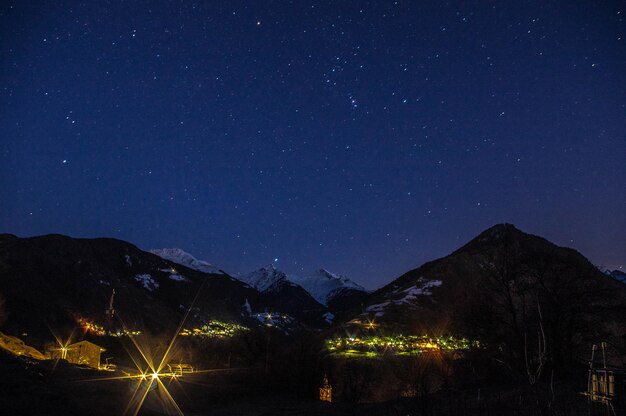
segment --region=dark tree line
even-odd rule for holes
[[[484,341],[495,359],[514,373],[528,380],[531,384],[553,372],[566,375],[571,367],[585,360],[592,344],[608,340],[617,346],[624,341],[614,329],[626,322],[626,311],[622,290],[614,290],[613,281],[604,276],[581,256],[572,250],[555,247],[551,250],[542,249],[533,251],[521,250],[517,242],[505,242],[479,261],[488,265],[488,272],[480,288],[485,294],[474,296],[475,301],[462,310],[457,319],[464,324],[464,330]]]

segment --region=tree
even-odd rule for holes
[[[609,326],[611,322],[620,322],[624,315],[623,291],[612,290],[611,282],[576,251],[533,240],[520,241],[520,238],[509,238],[505,237],[486,252],[475,254],[477,263],[486,266],[481,273],[480,294],[473,297],[473,302],[459,314],[474,334],[492,349],[493,356],[522,379],[533,378],[535,383],[542,375],[550,374],[549,369],[566,373],[578,357],[584,357],[590,345],[610,335]],[[533,351],[533,357],[529,356],[529,351]],[[534,369],[529,374],[529,367]]]

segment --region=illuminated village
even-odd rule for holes
[[[360,337],[337,337],[326,340],[326,347],[331,353],[344,356],[367,356],[374,357],[386,354],[408,355],[412,355],[435,351],[448,352],[458,352],[470,350],[470,348],[479,348],[481,344],[477,341],[470,341],[464,338],[458,339],[452,336],[447,336],[433,337],[426,335],[408,335],[386,336],[365,335]]]
[[[93,285],[83,285],[84,274],[74,280],[78,290],[63,292],[67,299],[60,307],[43,294],[33,301],[21,292],[11,292],[19,302],[8,303],[9,312],[24,303],[36,314],[9,314],[0,334],[0,361],[14,376],[8,380],[12,393],[4,396],[12,407],[32,409],[31,414],[59,414],[54,399],[41,405],[29,400],[21,384],[40,389],[42,397],[69,397],[78,414],[161,415],[204,414],[210,410],[223,410],[223,414],[271,414],[276,407],[287,406],[296,412],[348,416],[358,410],[361,414],[386,415],[391,407],[406,415],[423,416],[425,407],[437,409],[442,416],[478,416],[484,408],[499,409],[501,415],[519,415],[522,408],[548,408],[557,399],[562,409],[594,408],[592,416],[622,405],[624,374],[618,361],[619,351],[610,343],[595,343],[595,337],[558,346],[583,358],[593,346],[593,356],[587,363],[573,360],[559,368],[548,350],[556,342],[550,327],[575,318],[576,310],[564,318],[545,304],[528,307],[526,293],[502,293],[489,272],[475,278],[493,286],[492,298],[500,303],[482,303],[482,289],[465,305],[456,301],[447,308],[467,311],[439,319],[447,289],[463,279],[449,285],[448,275],[436,270],[418,269],[404,282],[377,293],[347,292],[358,300],[350,310],[329,310],[271,266],[253,274],[263,280],[276,279],[269,298],[251,286],[222,273],[211,274],[169,265],[166,259],[136,249],[132,255],[119,255],[119,277],[107,280],[97,277]],[[560,384],[555,386],[555,399],[535,392],[545,382],[547,362],[560,372]],[[597,282],[615,288],[592,270],[581,273],[582,287]],[[275,304],[281,288],[300,298],[299,302]],[[516,321],[507,321],[511,311],[535,332],[522,332]],[[611,315],[597,314],[593,323],[600,328],[606,321],[616,325]],[[516,401],[503,400],[503,394],[526,394]],[[589,380],[580,387],[567,381],[571,377]],[[124,243],[116,243],[124,254],[130,248]],[[579,326],[581,340],[590,327]],[[594,300],[604,302],[616,290]],[[452,274],[451,266],[443,263],[442,269]],[[575,276],[577,268],[569,267],[569,276]],[[516,295],[512,306],[505,299]],[[48,316],[55,325],[44,322]]]
[[[213,338],[223,338],[236,336],[240,332],[250,330],[247,327],[234,323],[225,322],[216,320],[210,320],[208,323],[198,328],[190,328],[192,329],[185,328],[180,331],[178,335],[185,336],[199,336]]]
[[[344,416],[360,408],[363,414],[385,415],[391,405],[410,415],[420,415],[425,405],[444,409],[453,408],[449,416],[478,415],[482,406],[502,409],[514,415],[520,405],[500,402],[500,391],[520,391],[528,380],[535,385],[543,375],[546,355],[543,349],[547,342],[539,326],[531,347],[524,347],[521,364],[506,339],[517,336],[515,332],[475,338],[448,330],[437,330],[433,315],[428,323],[432,330],[422,332],[411,328],[425,327],[415,317],[415,304],[429,300],[445,289],[444,278],[428,279],[419,274],[402,289],[392,287],[388,300],[372,299],[375,308],[360,306],[346,318],[333,322],[323,308],[311,327],[298,304],[288,312],[266,306],[250,288],[227,276],[201,274],[188,269],[164,267],[160,258],[146,256],[143,262],[154,262],[151,273],[128,273],[132,286],[96,286],[101,309],[87,314],[77,307],[56,311],[64,326],[45,325],[42,332],[32,333],[39,319],[10,332],[0,334],[0,364],[12,366],[18,380],[46,379],[55,381],[40,386],[43,391],[53,391],[54,395],[86,398],[77,402],[84,412],[93,412],[92,401],[98,402],[99,414],[142,415],[165,414],[198,414],[223,407],[225,414],[258,414],[275,408],[274,400],[288,402],[294,408],[308,409],[317,413]],[[580,406],[579,398],[600,411],[620,403],[622,372],[608,363],[615,351],[603,343],[596,351],[590,367],[576,370],[580,375],[589,372],[588,387],[563,393],[562,406]],[[174,297],[171,309],[155,309],[151,299],[159,286],[169,284],[191,290],[184,292],[187,307]],[[243,290],[237,299],[212,308],[220,300],[204,287],[217,282]],[[492,383],[494,374],[510,374],[514,365],[527,372],[501,382],[502,388]],[[472,316],[487,327],[492,324],[488,314]],[[192,275],[200,280],[196,286],[189,285]],[[85,310],[93,310],[91,302],[84,302]],[[496,393],[491,393],[479,383],[486,383]],[[124,269],[132,267],[125,258]],[[260,305],[256,311],[251,305],[255,302]],[[31,404],[40,411],[54,413]],[[408,308],[398,315],[398,308]],[[75,297],[76,305],[83,297]]]
[[[0,416],[626,416],[626,1],[455,1],[220,0],[72,1],[4,0],[0,10]]]

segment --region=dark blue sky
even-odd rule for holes
[[[192,1],[3,2],[0,11],[0,231],[29,236],[55,232],[80,237],[111,236],[132,242],[143,248],[180,247],[233,273],[245,272],[273,261],[286,272],[304,274],[321,265],[370,287],[376,287],[427,260],[446,255],[489,226],[506,221],[560,244],[575,247],[597,264],[622,265],[626,260],[626,8],[623,2],[422,2]]]

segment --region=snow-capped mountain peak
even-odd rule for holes
[[[316,271],[316,275],[320,276],[332,281],[340,283],[343,287],[347,287],[361,290],[365,290],[364,288],[351,280],[345,276],[335,274],[323,268],[321,268]]]
[[[196,259],[195,257],[179,248],[165,248],[161,249],[155,249],[148,251],[164,259],[201,272],[217,274],[224,274],[218,268],[205,261]]]
[[[306,290],[319,302],[326,305],[332,295],[336,294],[340,291],[346,289],[350,289],[362,291],[366,291],[363,287],[354,282],[347,277],[330,272],[324,268],[320,268],[311,275],[302,277],[291,277],[293,281],[301,286]]]
[[[284,272],[277,269],[273,264],[269,264],[255,271],[244,275],[238,276],[238,280],[242,281],[262,292],[267,291],[280,282],[292,283]]]

